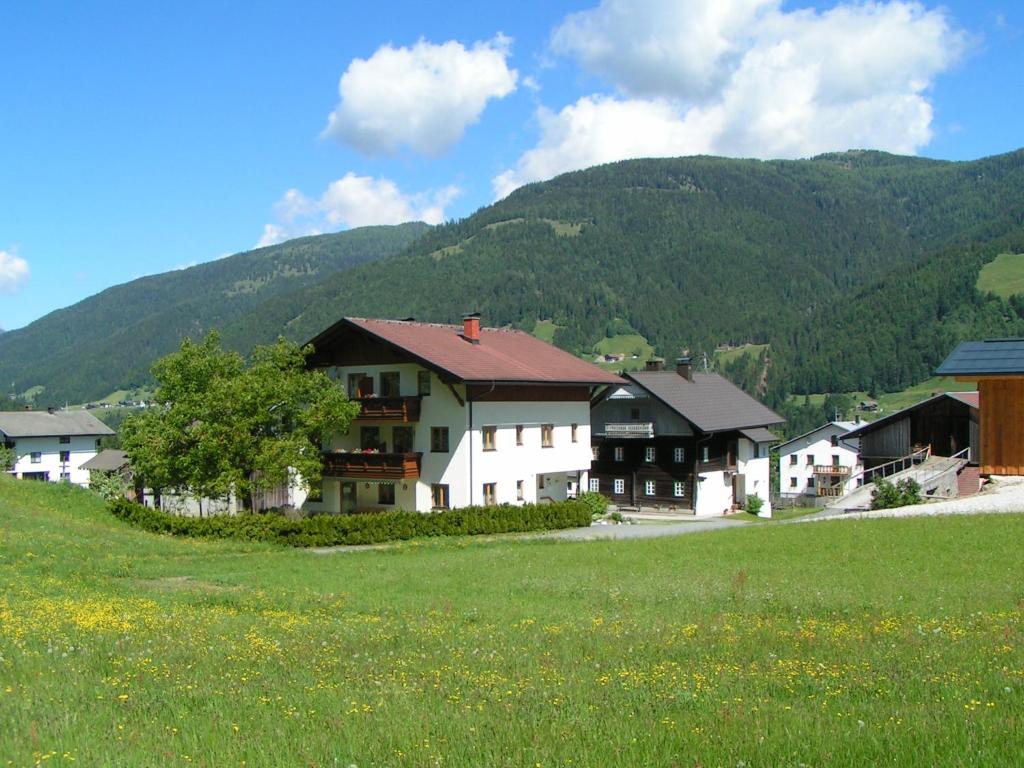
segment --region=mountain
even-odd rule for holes
[[[147,382],[151,363],[157,358],[175,349],[185,335],[197,337],[241,318],[259,318],[261,305],[279,296],[310,287],[333,274],[395,254],[430,228],[424,223],[412,223],[389,227],[364,227],[336,234],[302,238],[184,269],[134,280],[111,288],[67,308],[53,312],[23,328],[0,335],[0,381],[14,382],[17,392],[42,384],[47,402],[78,402],[102,396],[120,388]],[[250,334],[236,333],[242,349],[275,338],[280,328],[261,335],[257,321]]]
[[[75,371],[77,399],[93,397],[142,379],[149,364],[178,336],[218,325],[227,344],[241,350],[282,333],[302,342],[345,314],[455,322],[467,310],[481,310],[486,323],[533,329],[540,319],[554,323],[556,344],[583,353],[604,337],[637,332],[669,357],[685,346],[697,354],[723,344],[770,344],[755,368],[774,403],[786,392],[900,388],[926,377],[957,339],[970,336],[1024,334],[1024,301],[979,292],[975,286],[980,268],[1001,252],[1024,252],[1024,154],[1024,150],[976,161],[950,162],[867,151],[836,152],[805,161],[763,161],[703,157],[625,161],[568,174],[526,187],[462,220],[418,232],[400,252],[343,269],[317,272],[314,279],[276,284],[285,272],[267,267],[267,281],[210,284],[202,304],[231,305],[243,289],[258,286],[259,298],[237,312],[188,323],[196,306],[173,304],[157,318],[154,303],[121,286],[61,312],[74,313],[88,303],[118,332],[116,344],[77,350],[52,329],[44,340],[38,328],[60,312],[0,338],[0,381],[16,378],[21,390],[37,383],[59,392],[65,371]],[[13,371],[15,340],[24,359]],[[62,353],[51,352],[52,338],[65,342]],[[93,322],[89,333],[104,334],[104,323]],[[188,269],[175,280],[192,279]]]
[[[605,336],[638,331],[669,357],[682,347],[709,352],[722,343],[771,343],[770,401],[788,392],[902,388],[926,377],[957,340],[971,335],[1024,335],[1023,306],[975,290],[980,267],[1003,251],[1024,252],[1024,150],[973,162],[949,162],[855,150],[798,161],[734,160],[708,157],[628,161],[577,172],[529,186],[463,220],[433,229],[396,257],[335,275],[304,291],[302,312],[295,296],[267,302],[264,318],[303,340],[345,314],[451,321],[467,310],[482,310],[486,322],[533,329],[537,319],[554,320],[556,344],[581,353]]]

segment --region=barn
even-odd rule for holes
[[[954,456],[968,449],[965,457],[973,464],[976,460],[979,444],[979,400],[977,392],[953,392],[938,394],[926,400],[859,427],[847,433],[842,440],[859,439],[861,461],[866,470],[906,457],[915,452],[928,449],[936,456]]]
[[[936,371],[942,376],[954,376],[958,381],[977,381],[981,412],[978,461],[982,475],[1024,475],[1024,339],[992,339],[964,342],[957,346]]]

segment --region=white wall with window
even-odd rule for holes
[[[562,500],[588,486],[591,451],[589,401],[554,402],[534,401],[466,402],[466,386],[453,385],[463,402],[461,406],[449,386],[418,364],[338,366],[327,371],[343,388],[359,381],[377,397],[383,383],[402,397],[421,395],[419,420],[411,423],[365,420],[354,421],[347,434],[334,435],[325,441],[324,450],[349,452],[361,449],[368,433],[389,453],[411,438],[412,451],[421,454],[419,480],[396,481],[395,507],[427,511],[435,507],[434,485],[446,485],[449,507],[486,504],[515,504]],[[342,480],[326,477],[320,500],[305,503],[308,510],[338,512],[343,505]],[[392,508],[378,500],[377,491],[360,481],[354,499],[359,508]],[[447,451],[440,448],[437,431],[447,429]]]
[[[80,469],[82,464],[95,457],[98,452],[98,436],[46,436],[44,437],[23,437],[10,440],[14,445],[15,461],[11,474],[21,479],[36,479],[56,482],[61,480],[85,487],[89,485],[89,471]],[[0,435],[0,445],[4,441]]]
[[[860,424],[848,422],[831,422],[779,446],[779,490],[781,496],[790,498],[805,495],[813,497],[817,495],[814,467],[826,465],[845,468],[848,472],[834,477],[847,478],[843,483],[843,494],[850,493],[857,485],[857,475],[862,469],[859,453],[859,441],[855,439],[847,441],[842,436]]]

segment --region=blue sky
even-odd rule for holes
[[[590,2],[526,2],[513,3],[300,3],[228,2],[173,4],[36,2],[0,4],[0,327],[12,329],[115,284],[303,234],[418,218],[436,221],[466,216],[523,183],[625,157],[708,153],[730,156],[797,157],[861,146],[961,161],[1024,146],[1024,7],[1016,1],[794,3],[775,0],[594,0]]]

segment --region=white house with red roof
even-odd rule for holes
[[[363,409],[346,434],[332,435],[324,443],[324,474],[320,494],[307,499],[303,507],[311,511],[344,512],[393,508],[422,511],[477,505],[517,504],[564,500],[587,487],[591,459],[590,400],[603,388],[624,383],[622,379],[526,333],[506,328],[481,328],[478,315],[468,315],[461,326],[390,320],[344,318],[314,338],[309,366],[326,370]]]

